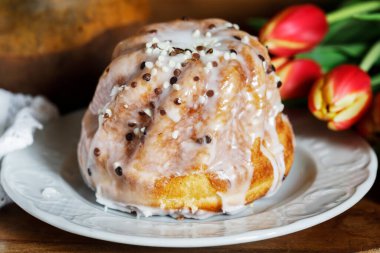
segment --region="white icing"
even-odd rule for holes
[[[172,137],[173,139],[177,139],[179,134],[179,132],[180,131],[176,130],[172,132]]]
[[[167,209],[163,206],[159,207],[152,207],[141,205],[135,205],[137,204],[130,205],[116,201],[112,201],[108,199],[103,197],[99,192],[96,192],[96,201],[101,204],[112,209],[119,210],[124,212],[131,213],[135,212],[138,218],[142,216],[144,217],[148,217],[156,215],[161,216],[170,216],[174,218],[186,218],[201,219],[205,219],[218,214],[221,214],[221,212],[214,212],[197,209],[196,207],[192,208],[186,208],[177,210],[175,209]]]
[[[166,112],[168,117],[175,122],[179,122],[181,118],[180,111],[179,113],[179,108],[173,107],[166,110]]]

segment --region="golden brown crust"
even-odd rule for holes
[[[167,178],[163,178],[156,181],[152,206],[161,207],[165,209],[178,209],[195,207],[203,210],[217,212],[222,210],[222,202],[218,192],[225,192],[228,186],[228,182],[222,180],[212,174],[205,174],[199,173],[186,176]],[[264,196],[268,192],[272,185],[273,177],[273,169],[271,164],[264,154],[260,151],[260,140],[256,138],[252,151],[252,160],[254,167],[254,173],[250,187],[246,195],[246,203],[250,203]],[[284,156],[286,168],[285,175],[288,175],[293,162],[294,154],[293,132],[289,122],[284,120],[280,114],[276,119],[276,128],[281,143],[284,147]]]

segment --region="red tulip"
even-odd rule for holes
[[[335,68],[326,75],[322,77],[314,83],[309,94],[308,105],[310,110],[317,118],[328,122],[328,127],[333,130],[342,130],[350,128],[354,124],[355,124],[366,111],[372,98],[371,83],[370,77],[365,72],[355,65],[342,65]]]
[[[288,99],[301,98],[306,98],[310,89],[311,85],[320,77],[322,73],[319,64],[312,60],[308,59],[297,59],[288,62],[284,64],[280,65],[276,72],[282,80],[282,85],[280,89],[281,98],[284,100]]]
[[[360,134],[367,139],[371,141],[376,142],[380,141],[380,93],[378,93],[375,97],[370,108],[366,114],[359,122],[357,125],[357,129]]]
[[[328,24],[324,11],[312,4],[305,4],[303,5],[298,5],[287,8],[275,16],[261,29],[259,37],[262,43],[269,47],[269,52],[277,56],[291,56],[301,52],[309,51],[321,42],[328,30]]]

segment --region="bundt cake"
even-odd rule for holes
[[[119,43],[113,53],[113,59],[101,77],[92,101],[83,118],[81,135],[78,150],[78,159],[84,181],[96,192],[97,201],[107,207],[137,213],[142,216],[165,215],[182,218],[204,218],[221,213],[236,213],[248,204],[261,197],[270,195],[277,191],[292,165],[294,150],[294,136],[288,118],[282,114],[283,107],[278,89],[281,83],[270,60],[267,50],[256,38],[240,30],[237,25],[218,19],[199,20],[179,20],[145,26],[138,34]]]

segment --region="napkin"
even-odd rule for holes
[[[16,150],[22,149],[32,144],[33,142],[33,134],[37,129],[41,130],[46,123],[52,119],[58,117],[59,113],[55,105],[54,105],[42,96],[37,96],[33,97],[28,95],[15,94],[0,88],[0,160],[7,154]],[[6,195],[0,181],[0,208],[10,202],[12,200]]]

